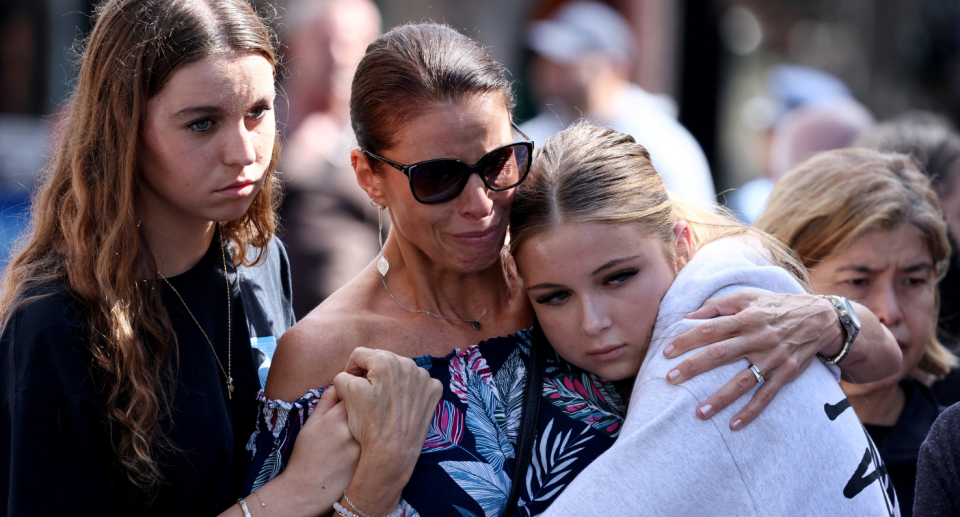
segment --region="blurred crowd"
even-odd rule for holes
[[[517,81],[522,97],[534,101],[523,109],[530,115],[518,127],[538,146],[578,119],[586,118],[631,135],[646,148],[672,196],[716,210],[729,210],[745,223],[754,223],[768,207],[768,199],[783,176],[819,153],[853,147],[905,154],[930,180],[947,224],[952,252],[937,268],[939,296],[933,308],[911,303],[903,288],[906,273],[891,259],[899,240],[857,240],[850,246],[876,258],[881,265],[858,276],[861,299],[903,343],[905,364],[897,376],[871,386],[844,386],[851,399],[876,403],[853,404],[886,461],[899,493],[903,515],[908,516],[920,445],[942,409],[960,400],[960,373],[953,369],[960,328],[960,182],[960,136],[948,112],[908,109],[876,115],[841,77],[816,67],[784,60],[765,67],[755,93],[733,109],[755,133],[752,161],[761,165],[755,177],[736,185],[716,174],[719,161],[704,152],[714,144],[700,139],[682,124],[683,100],[662,91],[649,91],[635,81],[642,42],[626,2],[554,1],[539,4],[521,34],[528,80]],[[386,234],[366,194],[357,186],[348,151],[357,145],[349,122],[350,81],[367,46],[386,28],[378,6],[370,0],[291,0],[280,3],[278,31],[286,71],[277,108],[284,150],[279,168],[285,187],[280,236],[288,249],[294,285],[293,306],[299,319],[365,268],[380,250],[379,237]],[[31,43],[40,39],[22,19],[32,11],[15,3],[0,9],[0,202],[0,257],[25,227],[30,177],[41,165],[42,150],[57,116],[30,95],[33,55],[60,50]],[[931,324],[935,330],[934,339],[913,344],[904,328]],[[750,47],[749,19],[736,21],[736,45]],[[932,368],[927,346],[941,347],[938,367]],[[45,113],[45,119],[29,118],[24,113]],[[715,185],[725,188],[720,206]],[[715,4],[688,2],[714,9]],[[836,195],[827,188],[819,196]]]

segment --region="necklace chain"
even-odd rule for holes
[[[228,363],[226,371],[223,366],[210,339],[178,291],[168,279],[158,272],[158,274],[177,296],[190,316],[198,327],[208,343],[219,366],[225,377],[228,393],[228,398],[232,400],[232,394],[234,390],[232,375],[232,352],[231,348],[232,332],[232,316],[230,290],[230,286],[225,258],[225,252],[222,237],[220,243],[227,293],[228,319],[228,342],[227,346],[228,356]]]
[[[423,309],[411,309],[406,307],[397,300],[389,289],[383,276],[378,274],[387,293],[390,297],[400,308],[413,313],[423,313],[441,319],[452,321],[457,321],[471,323],[474,329],[479,330],[483,327],[479,321],[497,302],[505,290],[507,283],[506,278],[504,285],[494,300],[480,315],[473,319],[465,319],[448,317]]]

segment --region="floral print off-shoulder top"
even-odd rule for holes
[[[405,516],[500,516],[515,481],[522,484],[516,516],[540,515],[580,471],[611,446],[619,433],[624,413],[623,401],[612,383],[571,365],[551,350],[547,357],[537,432],[530,466],[524,478],[512,481],[519,425],[530,357],[532,328],[508,336],[492,339],[440,358],[425,355],[414,360],[443,384],[444,390],[418,462],[401,496]],[[247,495],[281,473],[291,454],[296,437],[325,389],[319,388],[292,403],[268,399],[261,392],[257,428],[246,446],[253,454],[253,462],[243,490]]]

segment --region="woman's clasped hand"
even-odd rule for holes
[[[386,351],[359,347],[353,351],[345,368],[322,394],[300,431],[285,469],[274,479],[280,483],[268,483],[256,491],[263,500],[283,501],[285,510],[297,515],[313,515],[328,512],[332,502],[339,501],[346,491],[354,504],[371,514],[386,515],[398,508],[399,500],[396,496],[412,472],[427,434],[435,408],[442,392],[442,385],[412,360]]]
[[[333,385],[346,410],[349,430],[363,452],[352,486],[355,490],[352,502],[373,515],[385,515],[397,509],[399,502],[398,494],[412,473],[427,435],[434,412],[443,390],[441,383],[412,360],[387,351],[358,347],[352,351],[345,370],[334,378]],[[376,489],[396,485],[396,490],[378,490]]]

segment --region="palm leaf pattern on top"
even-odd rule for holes
[[[496,472],[502,472],[505,459],[514,457],[514,448],[500,424],[506,417],[491,388],[478,376],[474,376],[469,380],[467,393],[468,407],[466,414],[466,425],[475,438],[477,450]]]
[[[611,382],[602,380],[596,375],[585,372],[574,372],[560,363],[560,367],[552,365],[547,370],[548,375],[544,379],[543,395],[555,406],[564,411],[570,416],[586,424],[615,439],[619,434],[623,418],[623,406]]]
[[[503,420],[499,422],[511,443],[516,443],[518,430],[522,414],[522,407],[526,383],[527,369],[520,355],[520,350],[514,350],[493,378],[493,386],[496,390],[496,394],[502,408]]]
[[[450,380],[449,389],[459,397],[461,402],[467,403],[467,385],[471,377],[478,376],[488,383],[493,379],[493,374],[485,359],[480,353],[478,345],[474,345],[463,351],[455,350],[454,355],[449,364]]]
[[[530,469],[514,481],[511,461],[515,456],[523,403],[530,366],[530,329],[506,337],[492,339],[444,357],[419,357],[415,362],[445,383],[445,394],[436,408],[421,457],[400,503],[404,517],[413,517],[419,514],[470,517],[501,517],[512,485],[518,483],[522,496],[517,511],[509,517],[541,514],[572,480],[575,473],[610,447],[618,433],[622,404],[611,382],[586,374],[552,352],[548,357],[537,428],[537,439]],[[293,441],[325,389],[311,391],[294,403],[270,400],[260,393],[260,411],[257,430],[248,442],[248,449],[255,452],[254,463],[245,483],[244,492],[249,493],[281,473],[293,449]]]
[[[272,450],[260,470],[253,484],[252,492],[258,490],[265,484],[276,477],[283,469],[283,464],[281,456],[279,452],[283,441],[282,439],[275,439]]]
[[[535,501],[548,501],[564,488],[567,483],[560,483],[572,473],[571,465],[577,460],[577,454],[584,449],[584,444],[594,437],[587,433],[591,426],[584,426],[583,430],[577,435],[573,437],[573,429],[569,429],[564,433],[562,429],[551,437],[554,420],[551,420],[540,437],[534,443],[534,454],[526,475],[526,497],[521,497],[520,504],[529,512],[529,504]]]
[[[508,475],[501,470],[497,471],[490,464],[477,461],[446,461],[439,464],[447,473],[483,510],[485,517],[499,517],[508,499],[511,486],[511,481]]]
[[[422,448],[422,453],[439,452],[459,446],[462,438],[464,427],[464,416],[450,401],[443,401],[436,408],[433,420],[426,440]]]

